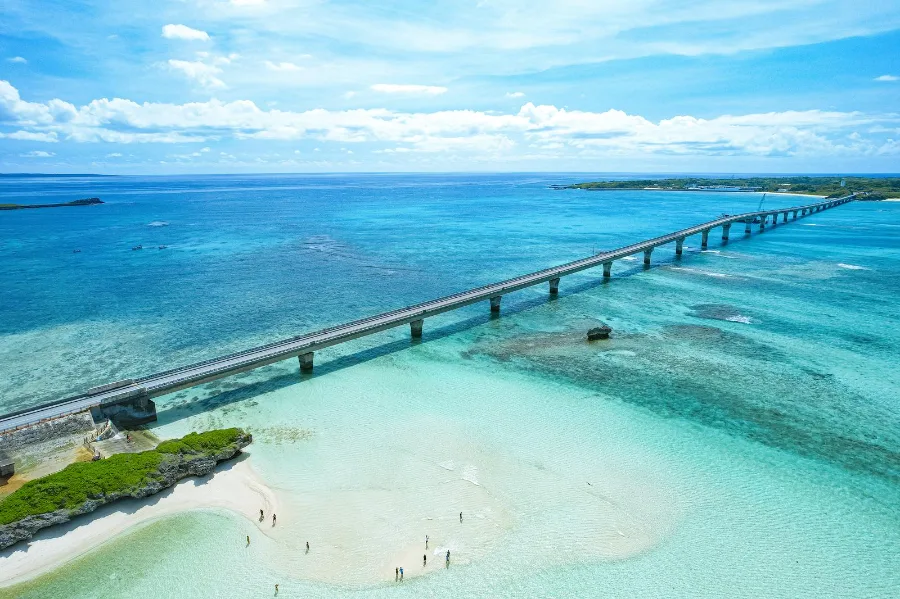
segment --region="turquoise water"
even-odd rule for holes
[[[283,498],[277,531],[264,535],[243,518],[210,510],[167,518],[128,532],[52,574],[6,591],[10,596],[115,597],[138,593],[185,597],[270,595],[277,581],[283,596],[395,596],[895,597],[900,585],[900,422],[896,298],[900,292],[900,203],[854,203],[700,253],[695,246],[677,263],[670,247],[654,251],[655,268],[644,272],[637,263],[617,262],[610,284],[591,271],[563,279],[559,300],[536,288],[504,298],[502,317],[491,319],[482,305],[426,321],[425,343],[414,344],[399,330],[321,352],[314,377],[301,378],[290,361],[158,400],[161,437],[229,424],[254,430],[250,464]],[[649,192],[553,192],[546,185],[582,177],[429,176],[138,178],[3,182],[0,203],[100,195],[107,206],[0,214],[0,360],[0,408],[14,409],[108,380],[146,373],[537,269],[737,211],[755,209],[759,196]],[[396,585],[392,574],[400,555],[427,535],[454,554],[453,566]],[[586,344],[583,332],[600,320],[614,327],[611,342]]]

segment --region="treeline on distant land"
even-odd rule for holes
[[[639,189],[652,188],[664,190],[682,190],[690,187],[705,186],[754,187],[766,192],[786,192],[835,197],[840,197],[855,192],[866,193],[869,199],[900,198],[900,178],[846,177],[817,177],[802,176],[798,177],[751,177],[722,179],[689,177],[681,178],[590,182],[574,184],[565,187],[571,189],[589,189],[593,190],[614,189]],[[841,186],[843,180],[846,186]]]

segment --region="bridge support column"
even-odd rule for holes
[[[729,239],[729,235],[731,224],[732,223],[728,223],[724,225],[723,224],[722,233],[722,241],[726,243]]]
[[[684,237],[676,239],[676,248],[675,253],[677,257],[678,257],[682,256],[683,250],[683,246],[685,239]]]
[[[422,337],[423,325],[423,320],[419,319],[410,322],[410,326],[411,338],[418,339]]]
[[[145,395],[140,395],[122,402],[102,404],[90,409],[91,415],[95,421],[110,419],[118,428],[130,428],[157,421],[157,414],[155,403]]]
[[[750,235],[751,233],[751,228],[752,222],[751,220],[747,220],[746,222],[745,220],[745,235]]]
[[[490,311],[493,313],[500,313],[500,308],[501,300],[502,296],[495,296],[490,298]]]
[[[304,354],[300,354],[298,357],[301,372],[305,373],[309,373],[313,371],[313,366],[314,352],[309,352]]]
[[[651,263],[651,256],[653,249],[654,248],[651,248],[644,251],[644,258],[643,262],[644,266],[649,266]]]
[[[788,212],[784,212],[783,215],[783,222],[786,223],[788,222]]]
[[[793,211],[792,212],[792,220],[797,220],[798,214],[799,213],[795,210]]]
[[[703,230],[701,236],[701,249],[707,249],[708,245],[708,242],[709,230]]]
[[[760,217],[760,230],[764,230],[766,225],[767,215],[764,215]]]
[[[559,278],[554,278],[549,280],[549,293],[552,295],[557,295],[559,290],[559,286],[560,280]]]

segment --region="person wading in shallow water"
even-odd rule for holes
[[[462,523],[463,519],[463,514],[464,513],[460,512],[459,517],[460,523]]]
[[[279,586],[276,582],[275,587],[275,594],[277,597],[279,590]]]
[[[308,540],[306,543],[306,553],[309,553],[310,549],[310,546]]]
[[[259,518],[260,522],[264,520],[264,513],[262,509],[260,509],[260,516]]]
[[[427,554],[423,554],[423,567],[426,567],[427,563]]]
[[[400,581],[403,581],[403,576],[404,572],[402,567],[399,568],[400,577]]]
[[[445,567],[449,568],[450,558],[450,550],[448,549],[446,553],[445,563]]]
[[[273,513],[272,526],[274,527],[276,523],[276,514]]]
[[[395,568],[395,581],[398,581],[399,579],[399,568]]]
[[[250,539],[249,534],[246,539],[247,546],[251,545],[250,544]]]

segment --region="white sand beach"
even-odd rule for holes
[[[107,506],[64,525],[43,530],[29,542],[23,542],[0,553],[0,587],[6,586],[36,577],[84,554],[137,525],[181,512],[198,509],[225,509],[244,516],[265,531],[269,530],[271,521],[258,522],[258,510],[263,507],[267,515],[276,512],[278,504],[274,492],[255,474],[247,459],[225,464],[208,477],[186,479],[158,495],[141,500],[124,500]]]

